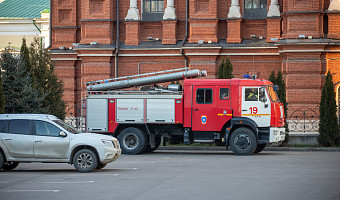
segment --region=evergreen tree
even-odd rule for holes
[[[226,70],[225,75],[226,75],[225,79],[229,79],[234,78],[233,73],[233,67],[231,62],[228,56],[226,60],[225,59],[226,66]]]
[[[43,106],[49,109],[48,113],[56,116],[61,119],[64,119],[66,114],[66,104],[62,99],[64,90],[62,82],[60,81],[54,73],[54,67],[47,49],[42,49],[40,42],[38,38],[34,38],[34,40],[31,44],[29,52],[30,52],[31,64],[32,64],[33,72],[35,79],[35,84],[38,91],[40,95],[47,95],[44,101]]]
[[[229,58],[228,56],[226,59],[223,59],[219,67],[218,72],[218,79],[229,79],[234,78],[233,73],[233,67]]]
[[[47,109],[43,107],[43,103],[45,96],[40,96],[36,90],[32,86],[32,82],[30,72],[26,72],[24,63],[21,59],[14,56],[8,52],[4,52],[1,56],[0,64],[3,71],[3,87],[5,99],[5,113],[46,113]]]
[[[220,79],[224,79],[226,70],[226,63],[224,57],[218,69],[218,77],[216,78]]]
[[[1,69],[0,70],[0,114],[4,113],[5,102],[3,88],[2,76]]]
[[[24,36],[22,39],[22,44],[20,52],[20,58],[21,58],[27,72],[31,72],[32,70],[32,68],[29,55],[29,50],[26,44],[26,40]]]
[[[286,121],[287,117],[287,109],[286,92],[286,87],[285,83],[283,79],[282,71],[280,69],[277,75],[276,81],[278,86],[279,86],[278,95],[281,102],[284,106],[284,113],[286,117],[285,120],[285,124],[286,132],[289,132],[288,127],[288,125]]]
[[[337,109],[334,89],[332,77],[332,76],[329,70],[326,77],[326,81],[323,87],[321,96],[320,109],[320,114],[319,131],[320,135],[318,136],[318,140],[321,145],[326,146],[331,146],[340,145],[340,130],[336,113],[337,113]]]
[[[272,71],[270,76],[268,80],[270,81],[275,85],[277,85],[277,79],[275,75],[275,73],[276,72]]]

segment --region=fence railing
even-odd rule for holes
[[[318,133],[319,127],[319,106],[317,106],[313,108],[305,106],[299,107],[295,107],[289,106],[288,108],[288,112],[291,113],[287,118],[288,128],[289,128],[289,132],[293,134],[296,133]]]

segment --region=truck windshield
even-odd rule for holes
[[[279,101],[278,95],[277,94],[275,90],[274,92],[273,85],[269,85],[267,86],[266,86],[270,97],[273,102],[275,102]]]
[[[81,133],[79,130],[72,126],[60,120],[53,120],[53,121],[65,129],[69,132],[74,133],[74,134]]]

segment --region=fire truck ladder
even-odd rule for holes
[[[167,82],[173,81],[182,80],[186,78],[193,78],[206,76],[208,72],[197,70],[199,69],[188,70],[188,68],[181,68],[177,69],[155,72],[142,74],[130,76],[116,78],[101,80],[86,82],[88,92],[89,91],[102,91],[122,89],[127,88],[145,85]]]

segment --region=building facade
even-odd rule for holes
[[[290,108],[287,115],[293,115],[296,109],[303,107],[314,109],[320,102],[321,90],[326,72],[330,69],[333,75],[338,99],[340,90],[340,0],[115,0],[51,0],[52,18],[52,32],[51,51],[57,74],[63,80],[65,88],[64,98],[69,106],[69,112],[79,116],[79,108],[86,89],[85,82],[157,71],[186,67],[208,71],[208,78],[215,78],[219,64],[228,55],[234,67],[234,76],[240,78],[244,74],[254,74],[259,78],[268,79],[271,72],[282,70],[287,89],[287,100]],[[315,115],[311,112],[310,116],[315,119]]]
[[[24,1],[12,0],[0,0],[0,53],[6,49],[10,48],[12,52],[16,53],[20,53],[20,48],[22,44],[22,38],[25,37],[28,46],[33,42],[35,37],[40,38],[45,48],[49,46],[49,23],[50,25],[49,19],[50,15],[49,10],[49,0],[28,0]]]

